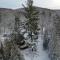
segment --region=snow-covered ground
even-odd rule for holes
[[[25,50],[23,53],[25,60],[50,60],[48,56],[48,53],[47,52],[43,50],[43,38],[42,40],[41,35],[39,35],[37,46],[37,52],[34,52],[37,54],[33,54],[33,52],[29,49]]]
[[[43,39],[41,34],[39,34],[37,45],[37,52],[32,52],[31,49],[27,49],[23,51],[22,52],[24,56],[25,60],[50,60],[48,56],[48,53],[44,50],[43,49]],[[0,40],[2,38],[2,42],[4,39],[0,36]],[[26,36],[27,35],[28,35],[26,32],[25,38]]]

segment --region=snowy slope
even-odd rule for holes
[[[22,52],[24,56],[25,60],[50,60],[48,56],[48,53],[47,52],[43,50],[43,39],[41,34],[39,34],[39,36],[37,46],[37,51],[35,55],[34,53],[36,52],[32,52],[31,49],[27,49],[23,51]],[[26,35],[28,35],[27,33]],[[2,40],[4,40],[3,38]],[[25,35],[25,37],[26,37],[26,36]]]
[[[29,49],[25,50],[23,53],[25,60],[50,60],[48,56],[48,53],[47,52],[43,50],[43,38],[42,40],[41,35],[39,35],[39,37],[37,45],[37,51],[35,55],[33,55],[32,51]]]

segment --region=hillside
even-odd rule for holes
[[[50,58],[53,60],[54,58],[60,60],[59,56],[60,57],[60,53],[59,52],[60,52],[60,44],[57,43],[60,42],[59,39],[60,39],[60,35],[59,34],[56,34],[58,32],[59,33],[60,31],[59,29],[60,29],[60,18],[57,17],[60,17],[60,10],[50,10],[50,9],[46,9],[46,8],[35,7],[37,11],[38,10],[39,11],[39,17],[40,19],[39,18],[38,24],[40,28],[40,31],[41,31],[41,35],[44,35],[47,32],[48,33],[48,36],[47,37],[49,36],[50,41],[49,41],[49,49],[48,48],[49,56],[50,56]],[[4,33],[9,33],[10,31],[13,30],[14,27],[14,20],[15,20],[15,17],[17,15],[21,21],[21,22],[24,22],[27,19],[24,17],[24,13],[25,13],[24,8],[19,8],[19,9],[7,9],[7,8],[0,8],[0,35]],[[57,46],[55,47],[55,45]],[[10,29],[12,29],[10,30]],[[57,48],[59,48],[57,49]],[[56,54],[54,55],[54,54]],[[55,55],[57,55],[55,56]],[[54,56],[52,57],[52,56]],[[56,42],[56,43],[55,43]],[[54,47],[55,47],[55,48]],[[58,53],[59,53],[59,54]],[[58,57],[57,57],[58,56]]]

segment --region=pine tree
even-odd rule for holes
[[[24,58],[21,53],[19,47],[18,49],[18,45],[15,44],[14,41],[6,39],[5,41],[4,52],[5,60],[24,60]]]
[[[31,39],[31,42],[33,42],[33,40],[36,40],[32,37],[36,35],[38,36],[37,32],[38,30],[38,23],[39,17],[38,19],[39,13],[36,9],[37,8],[33,6],[33,0],[27,0],[27,6],[26,8],[23,4],[25,10],[25,14],[24,15],[27,20],[26,24],[27,28],[27,29],[29,32],[28,33]]]
[[[21,49],[26,48],[24,47],[20,48],[21,46],[25,44],[24,38],[20,33],[20,28],[19,30],[20,26],[20,22],[19,17],[15,15],[15,23],[14,21],[15,25],[14,23],[14,29],[12,33],[10,34],[9,39],[6,39],[5,42],[5,54],[6,60],[16,60],[14,59],[19,60],[24,60],[24,58],[20,52]]]
[[[19,48],[23,50],[29,47],[26,45],[26,44],[24,36],[21,34],[20,27],[20,21],[18,16],[15,16],[15,21],[14,30],[11,36],[11,40],[12,38],[18,46],[19,44]]]
[[[29,47],[26,45],[25,44],[25,43],[23,35],[20,34],[19,26],[20,22],[19,24],[19,19],[16,15],[15,18],[15,23],[13,32],[10,34],[9,39],[4,40],[4,48],[5,49],[1,50],[3,54],[4,51],[3,57],[5,57],[5,60],[24,60],[24,58],[21,53],[20,50],[23,50]],[[24,45],[26,46],[23,46]]]

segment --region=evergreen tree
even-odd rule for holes
[[[12,38],[18,46],[19,44],[19,48],[23,50],[29,47],[26,45],[24,36],[21,34],[20,27],[20,21],[18,16],[15,16],[15,21],[14,30],[11,36],[11,40]]]
[[[15,20],[14,29],[12,33],[10,34],[9,39],[3,40],[5,41],[5,45],[4,50],[5,54],[4,52],[6,60],[24,60],[24,58],[20,52],[20,49],[26,48],[24,47],[20,48],[21,46],[25,44],[24,38],[20,33],[20,29],[19,31],[20,25],[20,21],[18,16],[15,16]]]
[[[20,50],[24,50],[24,49],[28,48],[28,46],[24,44],[27,44],[25,43],[23,35],[20,34],[19,26],[20,22],[19,24],[19,19],[16,15],[15,17],[15,21],[14,30],[9,36],[9,39],[4,40],[4,49],[1,49],[1,53],[4,59],[2,60],[24,60],[24,58],[21,53]],[[1,46],[2,46],[2,45],[1,44]],[[25,45],[25,46],[24,47],[24,45]]]
[[[31,42],[32,44],[33,40],[36,40],[32,37],[34,36],[37,37],[35,35],[39,36],[38,35],[37,33],[38,31],[38,23],[39,17],[38,19],[39,13],[36,9],[37,8],[33,6],[33,0],[27,0],[27,6],[26,8],[23,4],[25,10],[25,14],[24,15],[27,20],[26,24],[27,28],[27,30],[30,32],[28,32],[30,39],[31,37]]]
[[[5,59],[8,60],[24,60],[24,58],[21,53],[19,47],[18,49],[18,45],[15,44],[14,41],[10,40],[10,42],[7,38],[5,41],[4,51]]]

